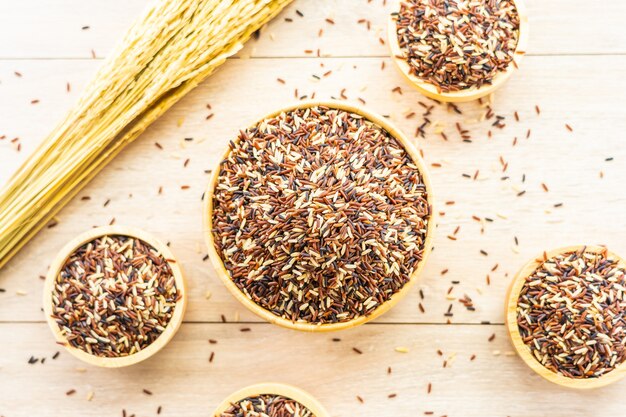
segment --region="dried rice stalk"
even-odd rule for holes
[[[137,20],[83,93],[80,100],[66,118],[44,141],[12,177],[0,194],[0,268],[61,209],[73,196],[113,158],[171,106],[223,63],[227,57],[235,54],[252,34],[284,8],[292,0],[156,0],[152,6]]]

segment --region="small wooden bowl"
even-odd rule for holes
[[[271,394],[269,395],[280,395],[298,402],[310,410],[315,417],[330,417],[330,415],[324,408],[321,403],[308,393],[300,389],[290,385],[275,383],[261,383],[244,388],[228,396],[217,408],[212,415],[215,417],[219,417],[230,405],[250,396]]]
[[[410,67],[406,60],[400,58],[403,54],[398,41],[396,31],[396,25],[393,16],[389,15],[387,28],[388,36],[388,42],[392,58],[399,70],[411,84],[424,95],[432,99],[445,102],[465,102],[475,100],[488,95],[496,91],[499,87],[503,85],[517,68],[525,53],[528,41],[529,26],[528,21],[528,17],[523,0],[514,0],[520,18],[519,37],[517,47],[513,58],[513,62],[509,63],[505,71],[500,72],[495,76],[490,84],[485,84],[479,88],[473,87],[451,92],[440,92],[434,85],[423,80],[410,73]],[[393,5],[392,10],[395,12],[400,10],[400,6],[401,0],[396,0]]]
[[[597,378],[577,379],[565,377],[552,371],[545,367],[534,357],[521,337],[517,322],[517,303],[519,295],[527,277],[531,275],[544,261],[544,254],[542,253],[522,267],[512,280],[506,299],[505,321],[511,341],[518,354],[529,367],[543,378],[549,381],[565,387],[579,389],[591,389],[606,386],[623,378],[626,374],[626,363],[622,363],[609,372]],[[546,252],[548,259],[552,258],[560,254],[580,251],[585,247],[586,251],[596,253],[604,251],[604,247],[579,245],[559,248]],[[622,267],[626,267],[626,261],[611,251],[607,251],[608,256],[618,261]]]
[[[121,226],[105,226],[92,229],[85,232],[68,242],[58,254],[52,263],[47,274],[44,286],[43,303],[46,319],[57,341],[61,344],[74,356],[83,361],[96,366],[111,368],[124,367],[138,363],[155,354],[167,344],[178,330],[182,322],[187,303],[187,294],[185,281],[179,262],[169,262],[178,291],[182,292],[182,297],[178,301],[171,319],[163,332],[154,342],[144,349],[132,355],[112,358],[93,355],[72,346],[67,342],[58,325],[52,317],[53,305],[52,294],[56,280],[68,257],[77,249],[83,245],[99,237],[115,235],[128,236],[143,241],[157,250],[168,260],[175,260],[174,256],[167,246],[149,234],[139,229]]]
[[[213,171],[205,196],[203,212],[204,233],[210,259],[219,277],[234,297],[255,314],[269,322],[290,329],[311,332],[321,332],[336,331],[351,328],[363,324],[380,316],[397,304],[409,291],[423,268],[431,251],[433,235],[435,228],[435,210],[432,209],[434,198],[428,172],[419,152],[404,134],[383,117],[370,112],[357,105],[343,102],[342,101],[301,101],[268,114],[254,122],[251,126],[255,126],[261,121],[295,109],[308,108],[318,106],[324,106],[360,115],[384,129],[402,145],[418,168],[423,179],[431,208],[431,213],[428,224],[424,246],[423,257],[412,274],[408,282],[388,300],[366,316],[361,316],[347,322],[319,324],[292,321],[275,315],[257,304],[245,295],[235,284],[232,279],[216,249],[212,231],[213,227],[213,198],[221,167],[221,161],[225,159],[231,151],[229,147]]]

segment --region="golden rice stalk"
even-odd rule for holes
[[[83,93],[77,104],[11,178],[0,194],[0,268],[32,237],[91,179],[120,151],[177,101],[210,74],[230,56],[236,53],[250,36],[283,9],[292,0],[156,0],[143,15],[136,21]]]

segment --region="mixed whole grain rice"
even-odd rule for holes
[[[597,378],[613,370],[625,360],[626,324],[624,316],[626,309],[626,281],[624,265],[607,253],[606,249],[599,252],[583,249],[577,252],[569,252],[549,258],[545,255],[542,263],[525,281],[519,295],[517,306],[517,319],[520,335],[533,356],[549,370],[570,378]]]
[[[484,84],[490,84],[498,73],[507,69],[510,64],[515,65],[513,61],[519,38],[520,17],[513,0],[401,0],[399,12],[393,14],[398,42],[402,54],[401,58],[407,61],[411,74],[433,85],[441,92],[452,92],[474,87],[479,88]]]
[[[172,317],[178,300],[182,297],[181,291],[177,289],[174,276],[167,259],[146,242],[126,236],[112,235],[98,238],[79,247],[67,259],[55,281],[52,293],[52,317],[70,345],[93,355],[103,357],[119,357],[131,355],[144,349],[154,342],[162,333]]]
[[[382,128],[359,115],[336,109],[320,106],[289,111],[268,119],[240,133],[236,141],[231,142],[229,155],[222,161],[213,200],[212,231],[217,251],[236,286],[250,299],[273,314],[291,320],[318,324],[344,322],[369,314],[403,288],[422,259],[431,210],[422,174],[401,143]]]
[[[280,395],[268,394],[262,394],[245,398],[233,404],[226,410],[216,417],[316,417],[308,408],[296,401]]]

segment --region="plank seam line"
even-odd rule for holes
[[[390,59],[392,58],[388,55],[368,55],[364,56],[358,55],[343,55],[323,56],[319,57],[315,56],[304,56],[294,55],[292,56],[258,56],[242,58],[237,56],[227,58],[227,60],[272,60],[301,59]],[[83,57],[22,57],[0,56],[0,61],[104,61],[105,57],[92,58],[87,56]],[[596,53],[590,52],[586,53],[527,53],[526,57],[596,57],[604,56],[611,57],[626,56],[626,52],[600,52]]]
[[[465,322],[453,323],[423,322],[418,323],[410,322],[371,322],[363,324],[366,326],[378,325],[387,326],[504,326],[504,323],[499,322],[487,323],[479,323]],[[267,322],[253,321],[226,322],[218,321],[183,321],[183,324],[212,324],[235,325],[273,325]],[[0,325],[21,324],[46,324],[46,321],[42,320],[10,321],[0,320]]]

